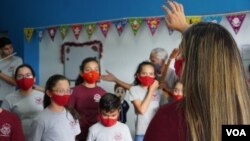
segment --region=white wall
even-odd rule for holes
[[[154,36],[152,36],[145,22],[139,30],[136,36],[134,36],[129,24],[127,24],[120,38],[114,26],[112,25],[106,39],[102,34],[98,27],[91,39],[94,40],[98,40],[102,41],[103,45],[103,57],[101,60],[101,69],[103,74],[105,73],[104,70],[108,69],[120,79],[130,83],[133,81],[133,75],[139,63],[149,58],[149,54],[152,49],[156,47],[160,47],[164,48],[168,51],[169,55],[174,48],[178,47],[181,38],[181,34],[176,31],[170,36],[164,22],[161,23]],[[82,30],[81,34],[78,41],[75,38],[71,29],[70,29],[67,37],[62,41],[59,31],[58,30],[54,41],[53,43],[47,33],[45,35],[43,39],[40,44],[40,82],[43,87],[50,74],[51,75],[57,73],[63,74],[63,65],[60,61],[60,46],[65,42],[70,41],[81,42],[89,41],[86,32]],[[232,34],[236,40],[239,46],[246,44],[250,44],[250,15],[248,14],[237,36],[224,16],[220,24],[225,26]],[[127,122],[130,128],[132,133],[134,133],[134,110],[132,105],[130,105],[130,109],[128,115],[128,119],[133,119]],[[113,87],[114,83],[106,82],[101,81],[98,85],[102,86],[105,90],[109,92],[113,92]]]

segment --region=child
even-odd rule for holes
[[[53,75],[47,80],[45,90],[44,102],[44,106],[45,110],[38,116],[36,118],[32,123],[32,134],[33,136],[28,140],[33,141],[52,141],[50,140],[57,141],[75,141],[75,137],[80,133],[80,128],[78,120],[79,117],[77,113],[72,109],[66,106],[65,108],[66,103],[67,104],[70,94],[71,90],[70,89],[69,82],[64,76],[60,75]]]
[[[172,94],[173,98],[174,101],[178,101],[178,100],[182,99],[183,95],[183,84],[179,81],[178,80],[175,84],[175,86]]]
[[[23,132],[21,125],[21,122],[19,118],[13,113],[5,110],[1,108],[0,109],[0,141],[25,141],[24,135]]]
[[[155,78],[156,74],[154,65],[151,63],[146,61],[141,63],[140,63],[134,76],[135,77],[135,81],[134,82],[135,86],[132,86],[129,91],[130,91],[130,99],[132,103],[134,106],[136,114],[136,132],[135,141],[143,141],[144,135],[151,120],[155,114],[159,107],[160,99],[160,93],[161,93],[157,88],[159,87],[159,83]]]
[[[126,115],[129,109],[129,105],[128,103],[124,98],[126,94],[126,88],[125,88],[118,84],[115,84],[114,88],[115,94],[115,95],[119,97],[121,102],[121,108],[119,116],[119,121],[123,122],[121,123],[126,123],[127,119]]]
[[[103,96],[102,97],[99,103],[99,114],[100,121],[95,124],[89,128],[89,131],[87,141],[132,141],[132,138],[129,129],[126,124],[120,123],[122,122],[117,121],[119,116],[120,107],[121,105],[119,97],[113,94],[109,93],[108,93]]]
[[[88,58],[84,59],[80,67],[80,74],[78,78],[76,84],[78,85],[73,88],[73,92],[70,98],[68,105],[69,105],[77,110],[76,111],[80,114],[81,118],[80,120],[81,134],[77,136],[78,141],[85,141],[87,137],[89,127],[94,124],[98,121],[98,104],[100,99],[106,92],[105,90],[98,86],[96,84],[99,79],[100,74],[99,73],[99,66],[100,68],[98,61],[94,58],[89,57],[91,58]]]
[[[15,92],[6,96],[2,104],[2,108],[15,113],[16,114],[17,114],[21,121],[26,140],[30,137],[30,133],[31,131],[30,126],[33,119],[44,109],[42,103],[43,105],[43,101],[44,93],[41,92],[33,89],[33,88],[35,81],[35,75],[34,71],[31,66],[27,64],[23,64],[23,65],[18,66],[15,73],[15,78],[17,85],[19,89]]]

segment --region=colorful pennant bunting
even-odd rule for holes
[[[159,25],[161,18],[159,17],[156,17],[152,18],[147,18],[145,19],[149,29],[150,29],[152,36],[153,36]]]
[[[222,20],[222,16],[204,16],[202,19],[202,21],[207,22],[211,22],[215,23],[220,24],[221,20]]]
[[[138,31],[142,24],[142,20],[143,22],[142,18],[131,18],[130,17],[129,22],[133,31],[134,35],[136,35]]]
[[[84,24],[84,27],[88,35],[89,40],[90,39],[96,28],[96,23],[86,23],[88,24]]]
[[[111,23],[110,21],[105,21],[107,22],[99,22],[98,25],[105,38],[106,38],[108,32],[110,27]]]
[[[128,21],[126,20],[128,19],[122,19],[120,20],[114,21],[113,23],[115,26],[118,32],[119,37],[121,34],[122,34],[123,30],[125,27]]]
[[[34,28],[24,28],[24,32],[27,42],[29,42],[33,34]]]
[[[96,28],[97,23],[104,37],[106,38],[112,22],[115,26],[119,36],[122,34],[127,23],[129,22],[130,25],[135,36],[143,23],[143,20],[145,20],[150,31],[152,36],[153,36],[158,28],[161,21],[163,19],[165,23],[165,21],[164,17],[148,17],[142,18],[138,17],[140,18],[125,18],[113,21],[109,21],[92,23],[68,25],[64,25],[45,28],[36,28],[38,29],[30,28],[24,28],[24,34],[27,41],[29,43],[31,39],[34,31],[38,34],[39,41],[41,41],[43,37],[45,29],[47,30],[49,35],[53,42],[56,35],[57,29],[59,26],[59,30],[62,38],[64,40],[68,33],[69,26],[71,26],[75,37],[78,40],[79,37],[82,29],[84,25],[84,27],[88,35],[89,40],[93,34],[94,33]],[[247,13],[233,13],[235,14],[226,15],[226,17],[229,22],[235,33],[236,34],[238,33],[245,18]],[[211,16],[187,16],[186,19],[189,24],[191,24],[203,21],[206,22],[211,22],[220,24],[221,20],[222,20],[222,16],[213,15]],[[169,35],[173,35],[172,34],[174,30],[169,28],[170,27],[166,26],[169,32]]]
[[[56,34],[57,28],[58,27],[50,27],[47,29],[50,37],[51,37],[52,41],[54,41],[54,38]]]
[[[226,17],[233,29],[235,33],[236,35],[240,29],[241,26],[245,18],[246,14],[244,13],[240,13],[242,14],[228,15]]]
[[[61,25],[59,28],[60,33],[63,40],[64,40],[64,39],[66,36],[68,32],[69,26],[67,25]]]

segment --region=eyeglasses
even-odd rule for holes
[[[70,89],[66,90],[60,89],[56,89],[58,90],[52,90],[52,91],[57,93],[58,94],[62,95],[66,94],[70,94],[68,95],[72,94],[72,91],[74,91]]]
[[[28,74],[17,74],[16,80],[17,79],[29,78],[33,78],[33,75],[30,73],[26,73]]]

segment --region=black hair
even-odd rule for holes
[[[97,63],[99,67],[100,67],[98,60],[94,57],[87,57],[89,58],[85,58],[82,62],[79,68],[81,73],[82,71],[83,73],[84,68],[86,64],[93,61]],[[80,74],[79,74],[76,80],[75,85],[76,86],[83,83],[84,81],[84,80]],[[98,69],[100,70],[100,68]]]
[[[48,107],[51,103],[51,99],[47,94],[46,95],[47,91],[52,91],[55,86],[56,85],[58,81],[63,80],[65,80],[69,82],[67,83],[71,83],[69,81],[65,76],[58,74],[56,74],[52,76],[47,80],[45,88],[45,92],[43,104],[44,108]],[[69,111],[75,120],[79,119],[80,117],[76,110],[73,108],[67,105],[65,107],[67,111]]]
[[[115,92],[117,88],[120,87],[124,88],[125,92],[127,89],[121,85],[117,83],[114,85],[114,90]]]
[[[2,48],[6,45],[12,44],[11,40],[9,38],[5,37],[1,37],[0,40],[0,48]]]
[[[99,107],[100,111],[110,112],[117,109],[120,109],[121,103],[120,98],[114,94],[110,93],[106,93],[106,94],[102,96],[99,103]]]
[[[134,75],[134,83],[133,81],[134,85],[140,85],[141,83],[137,77],[138,74],[142,71],[142,67],[145,65],[149,65],[153,67],[154,68],[154,75],[157,76],[156,71],[155,70],[156,70],[154,65],[152,65],[154,64],[148,61],[144,61],[142,62],[138,65],[138,66],[136,71]]]
[[[15,74],[15,79],[17,79],[17,77],[19,69],[24,68],[24,67],[29,68],[33,76],[34,77],[35,77],[35,73],[32,67],[28,64],[21,64],[23,65],[19,65],[16,69]]]

